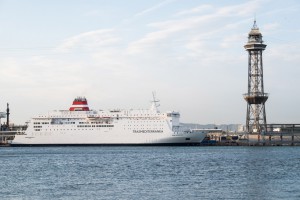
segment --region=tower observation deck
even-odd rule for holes
[[[268,98],[268,94],[264,92],[263,75],[263,64],[262,53],[265,49],[267,45],[263,44],[262,35],[259,30],[256,24],[255,20],[252,28],[248,35],[248,42],[244,47],[248,52],[248,92],[243,95],[247,103],[246,129],[248,133],[256,133],[260,134],[264,130],[266,130],[266,120],[265,103]]]

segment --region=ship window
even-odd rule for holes
[[[190,140],[190,138],[185,138],[185,140]]]

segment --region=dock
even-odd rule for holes
[[[16,135],[20,134],[24,134],[24,131],[22,130],[16,130],[12,131],[0,131],[0,146],[9,146],[9,141],[13,140],[15,136]]]
[[[219,131],[208,135],[207,136],[202,143],[203,146],[300,146],[300,124],[267,124],[267,131],[260,134],[251,133],[251,134],[245,132],[237,133],[231,133]]]

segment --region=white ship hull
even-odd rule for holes
[[[89,110],[86,99],[75,99],[72,106],[69,110],[55,111],[33,117],[28,124],[28,127],[24,134],[17,134],[10,144],[15,146],[52,145],[196,145],[201,143],[207,133],[206,129],[194,131],[180,126],[179,119],[180,116],[178,112],[170,112],[162,113],[158,112],[155,104],[150,110],[112,110],[108,111],[98,110],[100,111]],[[78,111],[79,107],[83,110]]]
[[[22,146],[27,145],[31,146],[38,145],[195,145],[199,145],[204,138],[206,134],[205,132],[198,132],[186,133],[182,135],[170,134],[155,133],[150,135],[147,133],[123,134],[122,133],[118,134],[107,134],[107,132],[102,133],[84,132],[79,133],[75,132],[73,133],[67,133],[63,134],[55,133],[49,134],[41,133],[41,135],[32,136],[24,135],[16,135],[14,139],[11,144],[17,146]],[[121,135],[126,135],[125,137]]]

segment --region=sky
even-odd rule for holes
[[[277,1],[265,0],[254,0],[250,1],[236,0],[221,1],[211,0],[149,0],[145,1],[135,0],[51,0],[46,1],[32,0],[23,1],[15,0],[0,0],[0,111],[5,111],[6,103],[10,103],[11,121],[16,124],[23,124],[33,116],[53,110],[64,110],[69,108],[76,96],[83,96],[87,98],[91,109],[149,109],[153,90],[160,101],[160,111],[179,111],[181,115],[181,122],[205,124],[245,124],[247,104],[242,95],[247,92],[248,70],[248,55],[244,47],[255,18],[267,46],[263,54],[264,78],[264,90],[271,95],[266,103],[267,123],[300,123],[300,36],[300,1],[294,0]]]

